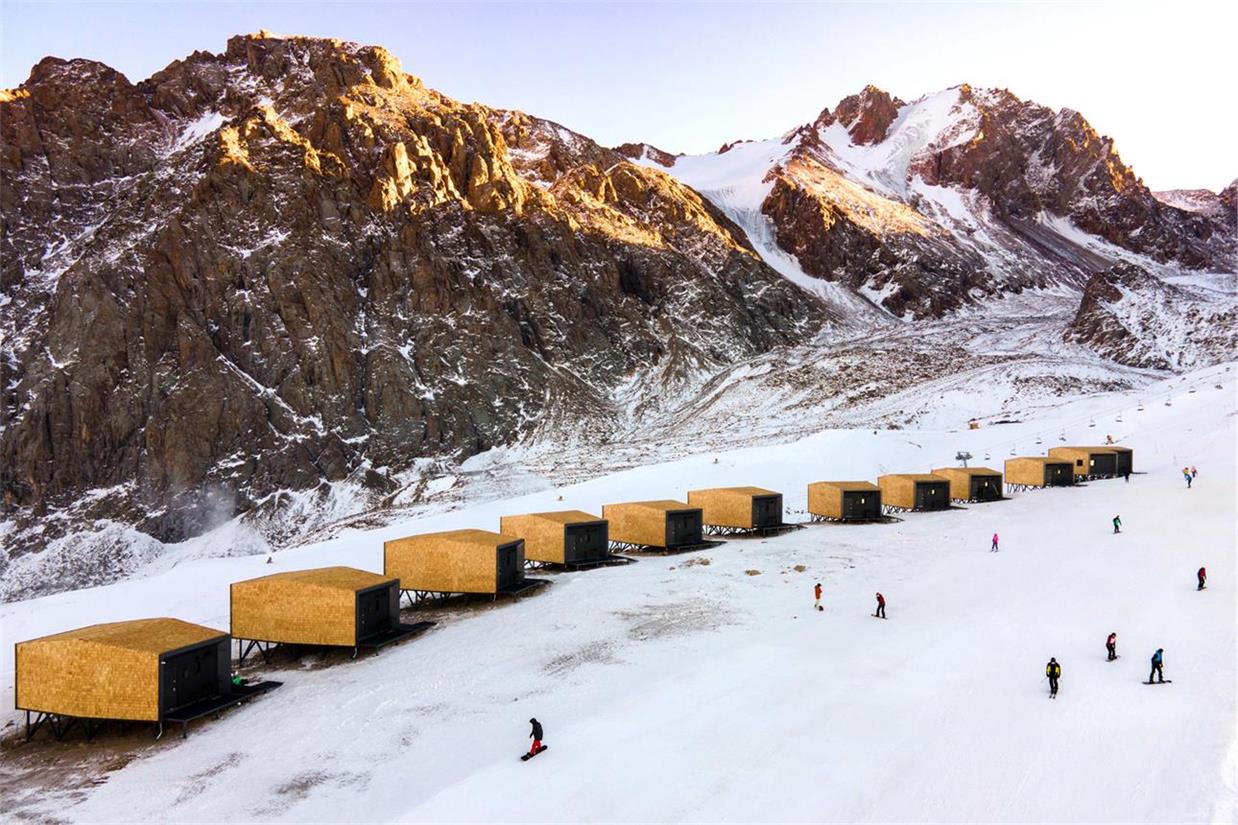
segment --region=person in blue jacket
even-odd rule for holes
[[[1148,682],[1152,684],[1154,675],[1159,683],[1163,683],[1163,649],[1158,648],[1151,659],[1151,670]]]

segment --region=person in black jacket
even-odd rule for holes
[[[531,756],[535,754],[542,748],[543,728],[536,718],[531,718],[530,721],[532,728],[530,736],[533,742],[529,752]]]
[[[1056,697],[1058,690],[1058,680],[1061,674],[1060,664],[1056,662],[1055,658],[1051,657],[1046,667],[1046,675],[1049,681],[1051,693],[1051,697]]]

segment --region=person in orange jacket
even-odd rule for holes
[[[822,591],[822,586],[818,581],[814,588],[814,593],[815,601],[814,606],[816,610],[823,611],[823,606],[821,605]]]

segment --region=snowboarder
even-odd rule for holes
[[[1106,647],[1108,654],[1107,661],[1113,661],[1117,659],[1116,648],[1116,632],[1112,632],[1108,637],[1106,643]]]
[[[1158,648],[1151,659],[1151,671],[1149,677],[1148,683],[1152,684],[1154,675],[1159,683],[1164,683],[1163,674],[1163,649]]]
[[[876,595],[877,603],[877,608],[874,616],[882,618],[886,618],[885,612],[886,604],[885,599],[881,593],[877,591]]]
[[[1046,667],[1046,675],[1049,681],[1051,698],[1055,698],[1058,691],[1058,681],[1061,675],[1061,668],[1059,663],[1057,663],[1055,658],[1051,657]]]
[[[545,748],[542,744],[543,732],[542,726],[535,718],[531,718],[530,721],[532,728],[530,737],[533,741],[528,756],[533,756]]]
[[[1192,485],[1193,477],[1189,471],[1184,467],[1183,473],[1186,484],[1188,489],[1190,489]]]
[[[1130,476],[1130,472],[1126,470],[1123,474],[1124,480],[1125,483],[1129,483]]]
[[[999,552],[999,535],[995,532],[992,537],[991,546],[991,552]]]
[[[1190,469],[1190,475],[1193,480],[1197,475],[1197,470],[1196,468],[1193,464]]]
[[[1201,567],[1197,572],[1197,578],[1198,582],[1197,591],[1205,589],[1206,585],[1206,578],[1207,576],[1205,567]]]
[[[1115,515],[1112,521],[1114,530],[1113,531],[1115,534],[1120,533],[1121,524],[1121,520],[1119,515]]]
[[[818,611],[823,611],[823,606],[821,605],[822,593],[822,586],[819,582],[814,585],[814,595],[815,599],[814,608]]]

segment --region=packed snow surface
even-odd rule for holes
[[[1136,476],[931,514],[907,514],[899,524],[810,527],[775,538],[738,540],[692,554],[643,558],[629,566],[559,575],[536,597],[461,612],[418,639],[350,663],[343,657],[278,658],[259,675],[286,682],[277,692],[193,727],[188,740],[103,739],[13,747],[0,770],[0,804],[11,813],[76,821],[1235,821],[1235,784],[1235,397],[1232,364],[1203,371],[1130,394],[1075,401],[1023,422],[964,430],[828,430],[786,445],[696,456],[390,526],[263,557],[196,559],[123,583],[4,605],[0,668],[8,708],[13,704],[12,642],[95,622],[165,614],[227,629],[229,581],[329,563],[381,570],[382,540],[414,532],[470,526],[495,529],[500,514],[571,508],[598,512],[607,501],[684,496],[696,487],[749,483],[784,491],[789,520],[803,520],[806,482],[948,466],[960,448],[999,470],[1011,444],[1097,443],[1108,433],[1135,449]],[[25,768],[42,756],[90,754],[119,742],[137,757],[70,791]],[[550,751],[522,764],[531,715],[543,722]],[[1145,686],[1150,655],[1162,646],[1170,685]],[[1061,694],[1050,701],[1043,669],[1052,655],[1062,664]],[[888,622],[871,618],[878,589],[888,598]],[[1105,662],[1104,639],[1117,631],[1120,660]],[[813,583],[825,586],[825,612],[811,611]],[[1183,465],[1200,469],[1193,490],[1182,484]],[[1209,568],[1209,589],[1196,592],[1195,570]],[[1111,533],[1114,514],[1125,522],[1121,536]],[[1002,550],[988,552],[995,531]]]

